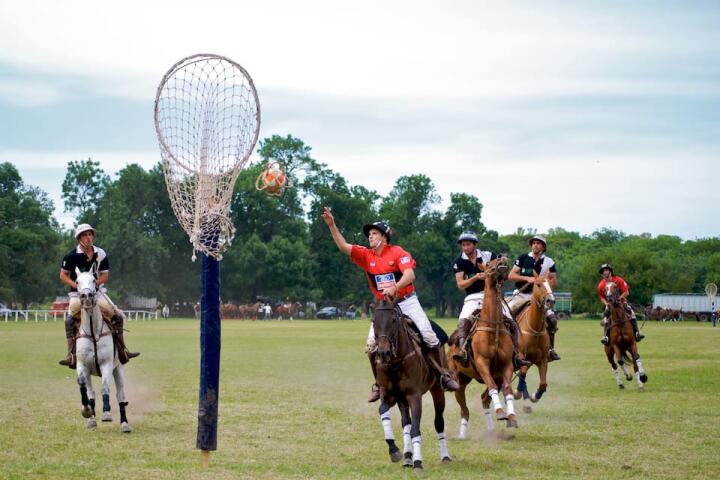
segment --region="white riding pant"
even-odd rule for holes
[[[516,315],[531,299],[532,295],[528,293],[516,293],[507,303],[511,312]]]
[[[478,292],[466,296],[464,302],[459,318],[460,320],[469,318],[477,309],[482,309],[484,301],[484,292]],[[506,318],[512,318],[505,302],[502,302],[503,313]]]
[[[439,343],[437,336],[433,330],[429,319],[425,313],[416,295],[414,295],[398,303],[402,313],[409,317],[417,327],[421,334],[425,344],[432,348],[436,347]],[[374,350],[376,343],[374,329],[371,323],[369,332],[366,343],[367,351]]]
[[[111,319],[115,314],[114,304],[110,301],[106,294],[98,293],[96,297],[96,302],[99,307],[104,318]],[[72,316],[76,315],[80,312],[81,306],[81,301],[77,292],[70,292],[69,297],[68,313]]]

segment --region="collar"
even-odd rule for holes
[[[84,254],[85,253],[79,243],[76,247],[76,253],[80,254]],[[96,245],[93,245],[93,253],[97,253],[98,252],[97,247]]]
[[[461,255],[461,258],[465,260],[469,260],[469,258],[465,252],[463,251]],[[476,258],[481,258],[481,254],[478,248],[475,250]]]
[[[528,256],[534,260],[534,261],[540,261],[544,259],[545,257],[545,252],[541,253],[540,258],[537,260],[535,260],[534,253],[533,255],[532,249],[528,254]]]
[[[374,255],[378,257],[382,257],[382,256],[390,247],[390,245],[386,244],[385,243],[384,247],[378,255],[375,250],[376,249],[370,248],[368,246],[368,248],[373,254]]]

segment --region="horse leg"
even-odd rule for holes
[[[491,402],[491,398],[489,394],[489,390],[486,388],[482,394],[481,397],[482,402],[484,411],[484,415],[486,423],[487,433],[492,434],[495,430],[494,422],[492,416],[492,412],[490,406]]]
[[[379,407],[379,413],[381,424],[383,428],[385,439],[389,449],[389,454],[392,462],[398,462],[401,458],[399,449],[396,444],[391,423],[391,414],[390,407],[383,401]]]
[[[90,418],[92,414],[89,401],[87,387],[87,382],[86,371],[83,365],[79,364],[77,366],[77,384],[78,382],[81,398],[81,406],[82,404],[81,414],[83,418]]]
[[[531,402],[535,403],[539,401],[545,392],[547,388],[547,378],[548,362],[547,360],[543,360],[538,367],[540,383],[537,390],[530,399]]]
[[[466,399],[466,389],[470,379],[466,376],[461,374],[459,377],[460,388],[454,392],[456,400],[460,408],[461,419],[459,432],[457,439],[465,439],[466,437],[469,418],[469,410]]]
[[[398,405],[401,415],[401,422],[403,429],[403,467],[413,467],[413,462],[412,460],[413,452],[411,437],[411,418],[409,406],[405,403],[399,403]]]
[[[87,369],[84,377],[86,380],[85,385],[87,389],[88,404],[90,411],[90,415],[87,421],[87,428],[92,430],[96,428],[97,425],[95,417],[95,392],[92,385],[92,378]]]
[[[411,438],[413,450],[413,468],[418,471],[423,469],[422,461],[421,442],[422,444],[420,425],[422,414],[422,394],[414,394],[407,397],[411,412]]]
[[[625,388],[621,378],[619,374],[617,365],[614,359],[614,351],[609,347],[605,347],[606,356],[611,366],[613,374],[616,380],[619,389],[623,389]]]
[[[126,413],[126,408],[128,404],[125,397],[124,386],[124,368],[122,364],[120,364],[113,370],[113,374],[116,390],[116,397],[119,405],[120,415],[121,432],[126,433],[130,433],[132,430],[129,424]]]
[[[445,397],[442,388],[436,382],[430,391],[432,396],[435,411],[434,426],[438,437],[440,458],[442,463],[445,464],[451,463],[451,458],[449,454],[444,428],[444,421]]]
[[[632,354],[634,365],[634,370],[636,374],[639,390],[642,391],[644,390],[644,385],[648,380],[648,376],[644,370],[640,356],[637,350],[637,345],[634,345],[632,349]]]
[[[511,360],[506,367],[504,372],[502,389],[505,396],[505,401],[507,409],[507,421],[506,428],[518,428],[518,425],[514,407],[514,393],[512,387],[512,377],[514,372],[513,365]]]
[[[497,420],[506,420],[507,417],[500,401],[498,390],[498,387],[489,370],[489,366],[483,357],[480,362],[476,356],[475,362],[477,370],[486,386],[495,411]]]

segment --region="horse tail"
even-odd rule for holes
[[[627,350],[623,350],[622,353],[623,357],[628,364],[632,365],[633,363],[633,361],[629,355]]]

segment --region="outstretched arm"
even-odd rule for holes
[[[339,250],[345,254],[350,255],[352,250],[352,245],[348,243],[340,232],[335,223],[333,215],[328,207],[324,207],[324,210],[321,216],[327,225],[334,241]]]

